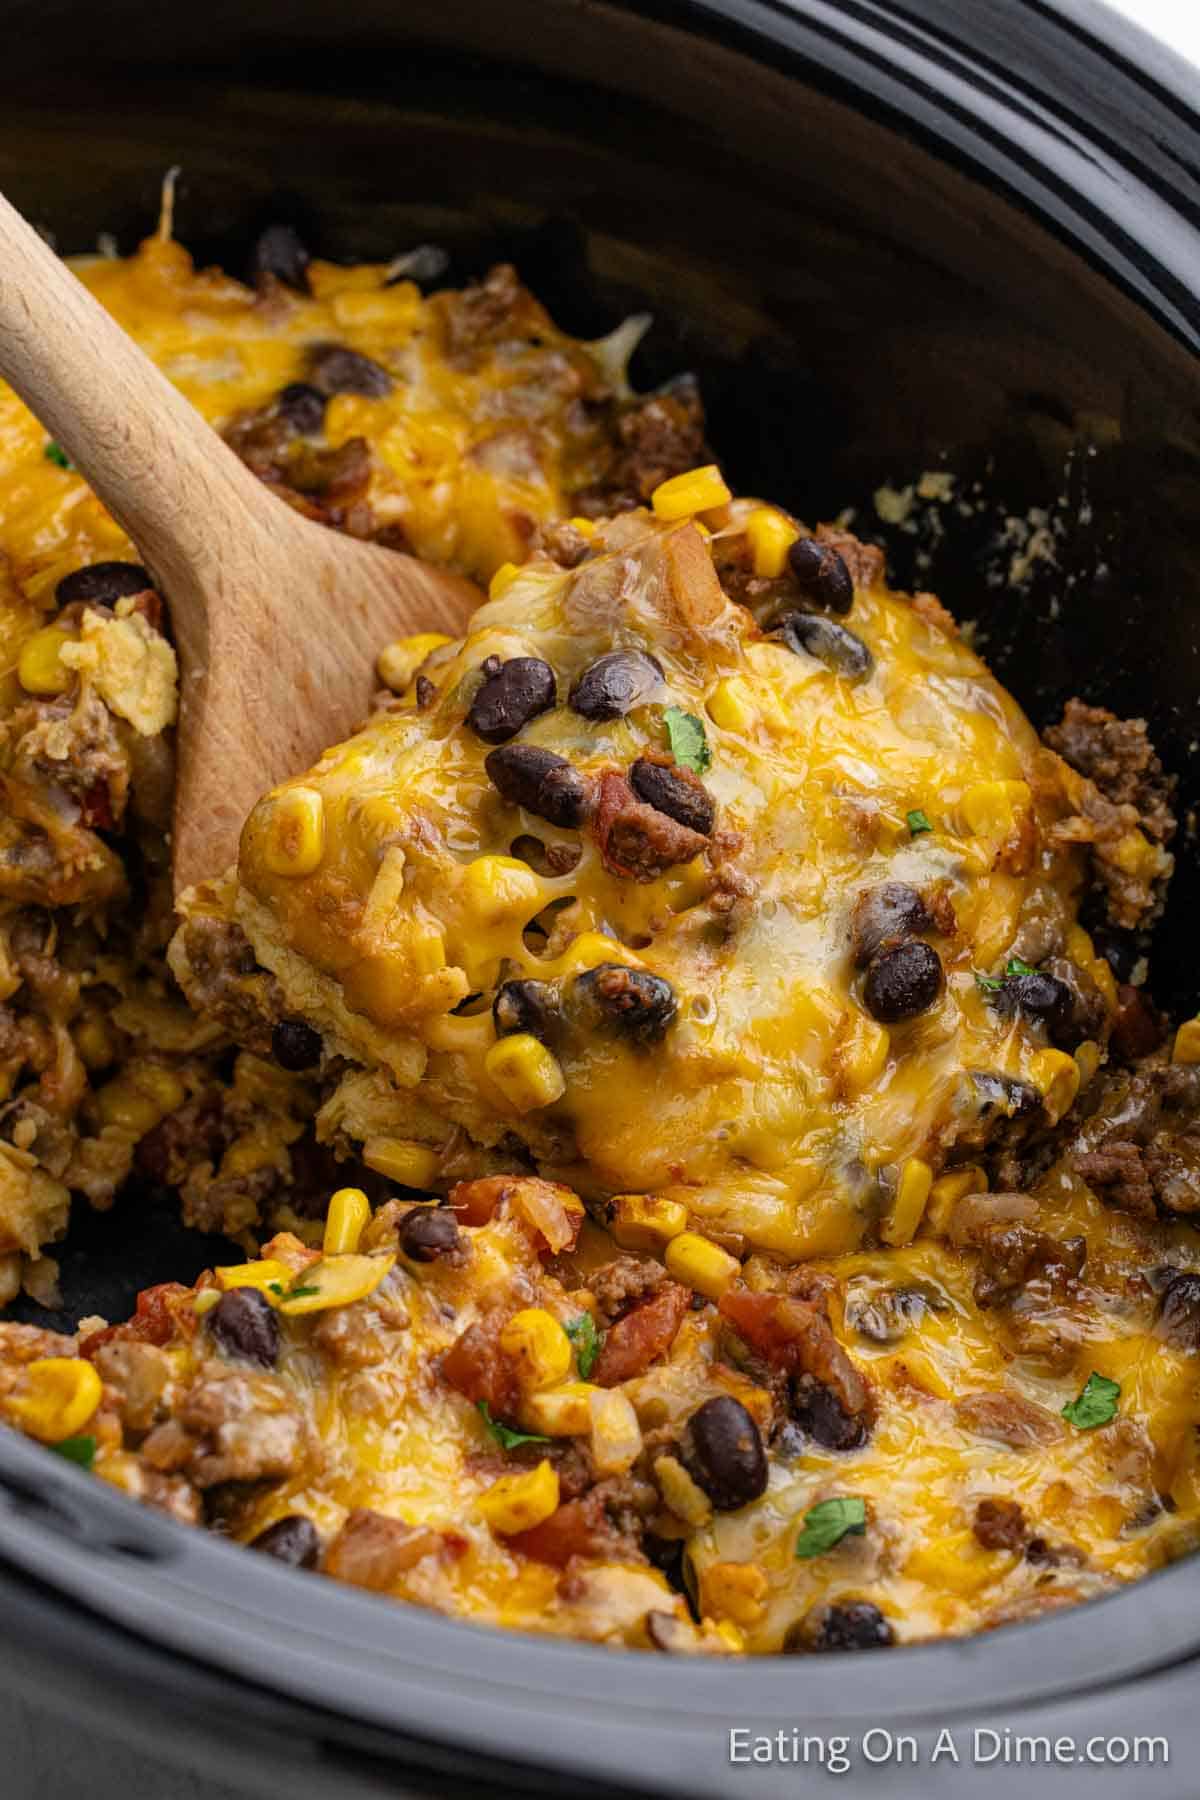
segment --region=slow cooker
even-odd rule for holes
[[[126,249],[149,228],[164,167],[181,164],[177,230],[197,255],[237,268],[264,221],[289,219],[324,256],[378,258],[423,242],[445,247],[453,280],[508,255],[568,329],[597,336],[635,306],[656,315],[634,371],[640,385],[694,367],[734,484],[822,518],[846,508],[888,543],[896,578],[941,590],[1039,724],[1072,693],[1148,718],[1165,764],[1181,773],[1184,818],[1200,790],[1200,507],[1200,137],[1194,74],[1132,25],[1085,0],[450,0],[431,8],[393,0],[218,0],[203,8],[6,0],[0,187],[66,251],[88,250],[107,231]],[[922,1793],[1192,1796],[1200,1737],[1192,1691],[1200,1648],[1200,1561],[1184,1562],[1112,1597],[1037,1623],[876,1657],[708,1662],[624,1654],[479,1630],[289,1572],[146,1510],[0,1429],[0,1584],[5,1800],[50,1796],[413,1795],[785,1795],[824,1787],[885,1800]],[[64,1250],[65,1315],[117,1314],[146,1281],[193,1277],[217,1252],[132,1194],[105,1220],[79,1219]],[[1155,963],[1159,996],[1181,1012],[1200,1000],[1194,933],[1200,864],[1187,837]],[[945,470],[975,502],[933,535],[880,522],[873,493]],[[1016,591],[996,570],[1007,520],[1046,520],[1056,554]]]

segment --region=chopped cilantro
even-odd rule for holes
[[[601,1337],[591,1313],[584,1312],[566,1323],[564,1328],[575,1349],[578,1372],[581,1379],[586,1380],[590,1378],[600,1352]]]
[[[512,1429],[501,1422],[492,1418],[487,1400],[479,1400],[477,1407],[489,1432],[500,1446],[507,1451],[528,1443],[548,1443],[551,1439],[541,1435],[524,1433]]]
[[[677,764],[701,775],[712,765],[712,753],[706,738],[704,725],[699,718],[676,707],[669,707],[664,714],[664,724],[670,749]]]
[[[866,1525],[866,1508],[864,1499],[858,1496],[833,1498],[817,1503],[807,1511],[795,1548],[795,1556],[800,1559],[810,1559],[831,1549],[847,1535],[864,1533]]]
[[[58,443],[52,440],[45,445],[43,453],[46,460],[65,470],[71,470],[74,466],[64,451]]]
[[[914,809],[907,812],[906,821],[911,835],[915,836],[924,833],[933,831],[933,826],[926,813],[920,809]]]
[[[1107,1423],[1117,1415],[1120,1384],[1093,1371],[1089,1376],[1080,1394],[1062,1408],[1062,1416],[1081,1430],[1090,1430]]]
[[[56,1453],[83,1469],[90,1470],[93,1466],[97,1445],[95,1437],[90,1435],[76,1435],[65,1439],[51,1446]]]
[[[1003,988],[1009,980],[1019,976],[1035,975],[1039,972],[1034,967],[1013,956],[1007,963],[1004,975],[999,977],[988,976],[975,972],[975,982],[983,993],[993,993]]]
[[[279,1282],[273,1282],[268,1284],[270,1291],[281,1298],[290,1300],[314,1295],[320,1292],[319,1286],[314,1285],[286,1288]]]

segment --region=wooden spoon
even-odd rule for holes
[[[74,463],[133,542],[167,601],[182,668],[173,852],[174,891],[221,872],[235,859],[241,826],[254,803],[272,784],[307,767],[329,746],[350,734],[366,715],[377,653],[387,641],[422,629],[457,635],[482,596],[469,582],[404,555],[347,538],[301,517],[267,491],[16,211],[0,195],[0,371]]]

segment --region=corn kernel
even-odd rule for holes
[[[117,1056],[117,1043],[105,1019],[93,1016],[82,1021],[74,1030],[74,1041],[79,1055],[89,1072],[97,1072],[111,1066]]]
[[[1182,1023],[1177,1030],[1172,1047],[1171,1059],[1174,1064],[1193,1064],[1200,1063],[1200,1018],[1193,1018]]]
[[[233,1141],[226,1150],[221,1160],[220,1173],[223,1178],[242,1177],[280,1163],[280,1150],[276,1143],[248,1132]]]
[[[331,1198],[327,1212],[323,1237],[323,1253],[328,1256],[357,1251],[363,1231],[371,1216],[371,1208],[366,1194],[359,1188],[348,1187],[336,1191]]]
[[[642,1449],[642,1434],[636,1412],[628,1397],[617,1389],[597,1389],[590,1398],[591,1428],[591,1453],[594,1466],[601,1475],[613,1475],[623,1473],[631,1467]]]
[[[1068,928],[1064,940],[1064,949],[1067,957],[1085,970],[1097,958],[1092,938],[1086,930],[1077,923]]]
[[[885,1067],[890,1049],[890,1033],[863,1011],[856,1011],[849,1020],[847,1034],[837,1048],[836,1058],[842,1086],[848,1096],[853,1097],[864,1092],[876,1082]]]
[[[454,641],[441,633],[419,633],[402,638],[384,647],[377,660],[377,673],[380,680],[394,692],[402,692],[409,686],[416,674],[432,651]]]
[[[193,1303],[193,1310],[197,1317],[202,1317],[220,1302],[221,1292],[215,1288],[205,1288],[196,1293]]]
[[[540,883],[529,866],[516,858],[499,855],[486,855],[474,859],[463,872],[462,885],[464,904],[471,914],[472,922],[485,928],[493,928],[511,920],[527,920],[537,908],[541,895]]]
[[[95,1104],[103,1126],[119,1128],[141,1138],[160,1122],[162,1114],[156,1102],[146,1095],[138,1092],[127,1078],[119,1077],[97,1092]]]
[[[617,1243],[624,1249],[659,1251],[686,1229],[688,1221],[688,1211],[682,1203],[653,1196],[632,1194],[616,1196],[612,1202],[612,1232]]]
[[[723,679],[717,683],[706,704],[708,715],[719,728],[733,732],[747,732],[759,721],[759,712],[747,683],[740,677],[735,676]]]
[[[979,1165],[967,1164],[941,1175],[933,1182],[924,1215],[924,1226],[932,1236],[944,1236],[948,1230],[950,1217],[960,1200],[970,1194],[986,1192],[988,1185],[986,1173]]]
[[[1101,1052],[1098,1044],[1091,1040],[1086,1040],[1079,1044],[1073,1054],[1079,1072],[1080,1088],[1088,1086],[1100,1068]]]
[[[1080,1070],[1073,1057],[1057,1049],[1047,1049],[1037,1053],[1031,1060],[1030,1071],[1031,1078],[1043,1095],[1043,1103],[1049,1123],[1054,1124],[1071,1108],[1080,1085]]]
[[[756,1563],[730,1562],[714,1562],[703,1571],[700,1583],[700,1606],[703,1615],[718,1618],[728,1618],[741,1627],[750,1628],[761,1622],[765,1614],[768,1585],[767,1575]]]
[[[754,509],[746,522],[746,538],[752,554],[754,575],[771,579],[781,576],[787,567],[787,555],[791,545],[799,538],[799,531],[786,517],[774,508],[765,506]]]
[[[697,1233],[686,1231],[670,1241],[666,1247],[665,1259],[668,1270],[676,1279],[714,1300],[719,1299],[740,1272],[738,1260],[713,1242]]]
[[[152,1099],[163,1117],[182,1106],[187,1096],[186,1086],[179,1076],[172,1071],[160,1065],[149,1064],[134,1067],[128,1075],[136,1091]]]
[[[329,1255],[303,1269],[291,1284],[296,1291],[293,1297],[286,1292],[277,1301],[279,1312],[289,1316],[297,1316],[351,1304],[366,1297],[378,1287],[395,1263],[395,1254],[371,1255],[342,1253]]]
[[[972,834],[1002,843],[1011,836],[1020,818],[1031,808],[1032,796],[1030,787],[1024,781],[983,781],[968,787],[959,803],[958,814],[960,822]]]
[[[32,634],[23,645],[19,655],[17,671],[19,683],[29,694],[49,696],[66,692],[74,679],[73,671],[61,661],[61,649],[73,639],[70,634],[55,626],[48,626]]]
[[[428,1190],[439,1167],[439,1153],[428,1145],[405,1139],[381,1136],[366,1139],[362,1151],[362,1160],[367,1166],[404,1186],[420,1190]]]
[[[1161,871],[1163,858],[1160,850],[1155,846],[1138,830],[1134,829],[1121,837],[1109,853],[1112,859],[1122,871],[1140,879],[1151,880]]]
[[[500,1349],[516,1363],[517,1378],[522,1388],[532,1391],[553,1387],[567,1378],[571,1367],[571,1344],[562,1326],[551,1313],[541,1308],[526,1308],[513,1315],[504,1325],[499,1336]]]
[[[262,855],[267,871],[280,876],[302,877],[313,873],[323,860],[326,834],[324,800],[317,790],[305,785],[285,789],[276,795],[268,811],[266,832]]]
[[[543,1460],[533,1471],[501,1477],[477,1501],[477,1510],[493,1531],[501,1535],[514,1535],[542,1523],[556,1511],[559,1503],[559,1477],[549,1461]]]
[[[744,1654],[746,1649],[746,1638],[740,1627],[731,1620],[715,1621],[715,1631],[725,1647],[732,1654]]]
[[[911,1243],[919,1226],[931,1191],[933,1177],[930,1165],[918,1157],[909,1157],[903,1165],[898,1182],[894,1203],[888,1218],[881,1227],[881,1236],[886,1243],[895,1246]]]
[[[580,516],[573,516],[568,523],[585,538],[590,539],[596,534],[597,525],[594,520]]]
[[[46,1443],[57,1443],[81,1432],[96,1411],[102,1396],[102,1380],[92,1364],[80,1358],[53,1357],[34,1360],[26,1365],[23,1374],[23,1390],[8,1394],[5,1402],[8,1412],[28,1434]]]
[[[678,520],[728,504],[733,497],[716,464],[699,467],[670,478],[659,485],[652,493],[651,504],[656,516],[665,521]]]
[[[237,1287],[254,1287],[271,1298],[270,1291],[272,1283],[286,1290],[293,1282],[293,1271],[284,1263],[275,1259],[258,1259],[239,1265],[215,1267],[214,1273],[225,1292]]]
[[[553,966],[553,973],[567,975],[583,971],[607,962],[618,962],[631,967],[644,968],[642,960],[616,940],[600,932],[586,931],[578,934],[568,945],[561,959]]]
[[[1108,1012],[1115,1012],[1118,1007],[1117,981],[1109,964],[1104,958],[1096,958],[1087,965],[1087,970],[1096,986],[1100,989]]]
[[[511,562],[505,562],[496,569],[490,580],[488,589],[489,599],[498,599],[509,589],[520,574],[519,566]]]
[[[522,1113],[549,1106],[561,1098],[565,1091],[565,1081],[559,1064],[550,1051],[529,1033],[519,1033],[498,1040],[487,1053],[484,1060],[484,1071],[511,1107]]]
[[[577,1381],[526,1395],[521,1408],[521,1421],[533,1431],[552,1437],[576,1436],[588,1432],[591,1426],[590,1398],[600,1390],[590,1383]]]
[[[694,1529],[699,1529],[712,1518],[712,1502],[677,1458],[667,1453],[656,1458],[654,1462],[654,1475],[665,1504],[674,1515]]]

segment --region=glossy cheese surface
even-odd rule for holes
[[[870,673],[855,680],[759,628],[719,587],[708,539],[693,525],[629,514],[601,530],[573,572],[534,560],[476,615],[466,640],[435,650],[424,664],[425,703],[411,691],[313,769],[259,804],[243,836],[236,915],[289,1000],[343,1054],[378,1072],[371,1084],[352,1074],[329,1116],[354,1137],[389,1131],[463,1158],[461,1133],[486,1148],[514,1133],[542,1167],[594,1194],[652,1192],[681,1200],[705,1227],[794,1258],[846,1250],[888,1224],[905,1168],[914,1157],[931,1169],[978,1121],[977,1072],[1030,1082],[1055,1117],[1073,1099],[1079,1071],[1037,1028],[999,1012],[982,987],[1034,926],[1063,941],[1073,927],[1083,877],[1077,851],[1053,835],[1068,806],[1055,759],[969,647],[878,582],[858,589],[847,624],[871,656]],[[591,780],[668,748],[667,715],[681,712],[702,723],[711,762],[702,778],[718,812],[706,850],[644,882],[615,871],[593,830],[562,830],[501,798],[483,768],[488,749],[466,717],[486,658],[541,658],[554,672],[559,704],[529,721],[515,741],[555,752]],[[488,1078],[496,984],[517,977],[568,985],[580,969],[614,959],[669,981],[677,1000],[677,1020],[651,1048],[578,1028],[555,1045],[564,1091],[547,1106],[522,1111]],[[921,1016],[885,1026],[869,1015],[851,955],[851,913],[860,894],[893,880],[917,889],[936,907],[943,991]],[[582,673],[615,647],[656,657],[663,677],[645,703],[611,722],[581,718],[567,700]],[[305,872],[285,872],[270,847],[298,792],[321,819],[321,860]],[[579,859],[565,873],[541,872],[520,856],[526,840]]]

